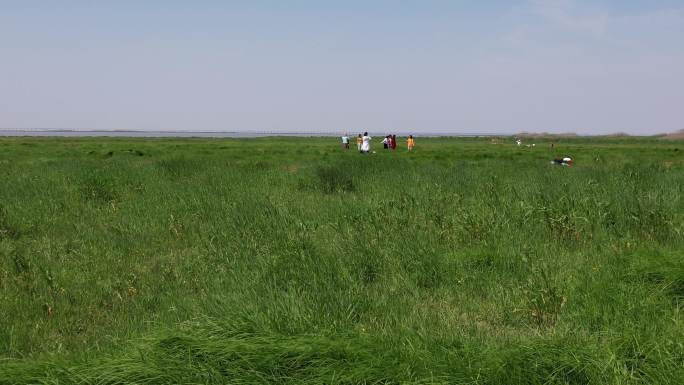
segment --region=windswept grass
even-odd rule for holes
[[[341,151],[333,140],[307,138],[305,147],[295,138],[236,140],[49,139],[1,138],[0,149],[0,384],[43,383],[291,383],[386,384],[394,383],[505,384],[672,384],[684,382],[684,321],[681,314],[684,297],[684,161],[681,141],[565,138],[552,149],[541,139],[534,148],[490,144],[486,139],[419,139],[415,154],[400,150],[369,155]],[[549,160],[564,153],[575,156],[575,167],[551,166]]]

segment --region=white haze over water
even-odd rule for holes
[[[639,1],[586,0],[482,1],[409,0],[400,2],[387,0],[337,2],[254,0],[185,2],[181,0],[96,2],[80,0],[49,2],[35,0],[0,0],[0,127],[22,129],[38,127],[84,130],[217,131],[252,133],[356,133],[362,130],[378,133],[510,134],[522,131],[592,134],[625,133],[647,135],[684,129],[684,2],[667,0]]]
[[[323,131],[247,131],[249,130],[231,131],[173,130],[164,131],[142,130],[89,130],[79,129],[75,130],[59,129],[0,129],[0,137],[121,137],[162,138],[166,137],[189,138],[248,138],[282,136],[301,137],[340,137],[341,132]],[[468,133],[453,131],[422,131],[418,132],[405,130],[384,130],[386,131],[369,132],[370,135],[381,138],[389,133],[401,136],[407,136],[413,134],[423,137],[457,136],[462,137],[493,136],[499,135],[503,133]],[[353,137],[362,132],[344,132]]]

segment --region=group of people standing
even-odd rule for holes
[[[369,135],[367,131],[362,134],[358,134],[357,139],[356,137],[357,148],[360,153],[369,153],[371,150],[371,141],[372,139]],[[382,142],[384,149],[390,150],[395,150],[397,146],[397,142],[396,135],[387,135]],[[407,139],[407,147],[408,151],[413,151],[415,145],[415,141],[412,135],[409,135]],[[349,143],[350,139],[348,135],[346,133],[341,137],[342,141],[342,145],[343,149],[349,149]]]
[[[397,145],[396,140],[396,135],[388,135],[383,139],[382,143],[384,149],[390,149],[395,150]]]

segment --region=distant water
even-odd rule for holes
[[[343,133],[333,132],[312,132],[248,131],[153,131],[131,130],[79,130],[57,129],[0,129],[0,136],[13,137],[110,137],[173,138],[252,138],[277,136],[300,137],[315,137],[319,136],[336,137]],[[411,134],[422,137],[436,137],[443,136],[466,137],[489,136],[505,136],[511,134],[491,133],[476,133],[440,132],[412,132],[396,131],[392,134],[403,136]],[[371,135],[383,136],[391,132],[370,132]],[[349,132],[350,137],[357,134]]]

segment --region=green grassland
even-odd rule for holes
[[[340,149],[336,138],[188,139],[0,138],[0,384],[145,383],[483,384],[684,384],[684,142],[647,138],[574,138],[536,141],[535,148],[517,147],[510,138],[493,145],[489,138],[418,138],[415,153],[399,150],[366,155]],[[550,159],[567,153],[577,160],[574,167],[551,166]]]

